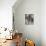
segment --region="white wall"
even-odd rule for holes
[[[31,39],[34,40],[36,44],[36,46],[41,46],[41,28],[40,27],[42,26],[40,25],[40,16],[41,16],[41,0],[23,0],[22,3],[20,5],[18,5],[18,7],[15,9],[15,7],[14,7],[14,16],[15,16],[15,27],[18,30],[18,32],[22,32],[24,35],[25,38],[27,37],[28,39]],[[25,25],[25,14],[34,14],[34,24],[33,25]],[[14,6],[15,6],[15,5]]]
[[[10,29],[12,28],[12,8],[13,4],[17,1],[15,0],[0,0],[0,27],[6,27]]]
[[[41,23],[40,21],[41,25],[41,36],[42,40],[41,38],[42,42],[42,46],[46,46],[46,0],[42,0],[41,3]]]

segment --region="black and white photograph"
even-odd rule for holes
[[[25,23],[26,25],[30,25],[34,24],[34,14],[25,14]]]

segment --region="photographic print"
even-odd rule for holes
[[[30,25],[34,24],[34,14],[25,14],[25,23],[26,25]]]

